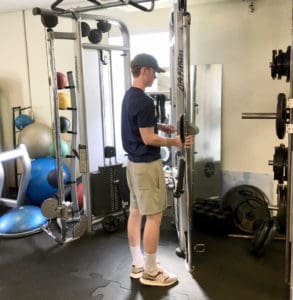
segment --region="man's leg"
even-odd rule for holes
[[[157,271],[158,270],[156,260],[157,247],[158,247],[160,232],[160,228],[162,216],[162,212],[158,214],[150,215],[147,216],[144,231],[143,239],[144,251],[146,256],[145,267],[146,271],[152,273]]]
[[[147,217],[144,232],[143,240],[145,256],[145,267],[143,272],[140,278],[140,282],[143,284],[153,286],[169,286],[174,284],[178,281],[177,276],[169,272],[158,266],[156,259],[160,233],[160,226],[162,218],[162,213],[157,213],[159,214],[147,215]]]
[[[130,250],[132,257],[132,268],[131,277],[134,278],[139,278],[141,273],[143,270],[144,263],[144,259],[141,250],[141,220],[142,218],[137,208],[130,208],[130,210],[127,228],[128,226],[128,240],[129,242]]]

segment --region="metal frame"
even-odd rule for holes
[[[175,124],[183,113],[186,121],[191,124],[194,124],[194,106],[192,102],[190,90],[190,25],[191,19],[190,15],[187,11],[187,1],[174,0],[173,14],[170,25],[171,33],[171,37],[173,44],[170,49],[171,53],[170,58],[171,88],[173,105],[174,109],[172,115],[172,123]],[[173,166],[179,160],[184,161],[185,169],[184,192],[179,199],[174,196],[175,219],[179,242],[179,247],[177,250],[177,255],[185,257],[187,266],[190,272],[194,271],[193,254],[192,219],[192,200],[191,193],[193,181],[193,164],[194,146],[192,149],[182,150],[179,156],[177,149],[172,149]],[[180,165],[178,171],[180,174]]]
[[[24,204],[27,189],[29,181],[31,169],[31,162],[26,148],[24,144],[20,144],[16,149],[0,153],[0,202],[9,207],[15,208],[20,206]],[[23,170],[20,180],[18,193],[16,199],[1,198],[3,190],[4,182],[5,178],[4,169],[2,163],[11,160],[16,160],[21,159]]]
[[[89,143],[90,142],[89,129],[89,122],[87,106],[89,104],[87,100],[85,86],[85,51],[89,49],[108,51],[111,55],[111,51],[123,51],[123,57],[124,74],[125,84],[125,89],[130,88],[130,72],[129,68],[130,62],[130,41],[128,29],[124,23],[119,20],[110,17],[76,13],[71,10],[67,11],[57,12],[36,8],[32,10],[34,15],[41,15],[52,16],[58,18],[59,16],[75,19],[75,32],[56,32],[51,28],[47,28],[47,36],[50,53],[50,61],[52,81],[52,89],[54,101],[54,116],[57,166],[58,170],[58,199],[48,199],[48,206],[56,206],[56,211],[61,219],[61,240],[48,231],[48,234],[57,241],[62,243],[72,238],[67,239],[66,234],[66,217],[68,214],[68,208],[63,204],[65,199],[64,184],[62,166],[60,130],[57,78],[54,47],[55,39],[62,39],[75,40],[76,52],[76,73],[77,81],[76,86],[79,111],[79,135],[80,139],[79,152],[79,160],[80,172],[82,175],[84,206],[83,204],[84,214],[82,217],[82,227],[86,221],[86,232],[93,232],[93,225],[104,220],[101,218],[95,219],[92,213],[90,187],[90,175],[91,167]],[[116,45],[95,44],[83,43],[80,23],[86,21],[92,21],[105,20],[119,28],[122,36],[123,42],[122,46]],[[100,90],[100,101],[103,106],[103,95]],[[105,122],[101,113],[102,128]],[[98,67],[99,77],[101,80],[101,71]],[[76,194],[76,187],[71,191]],[[112,96],[112,109],[114,105]]]

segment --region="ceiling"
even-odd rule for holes
[[[33,7],[50,8],[50,5],[54,3],[55,0],[19,0],[21,1],[13,0],[0,0],[0,13],[10,12],[19,10],[32,9]],[[65,6],[71,7],[75,8],[84,4],[88,6],[94,5],[85,0],[81,1],[82,0],[64,0],[60,5],[60,7]],[[155,7],[170,7],[175,0],[158,0]],[[188,0],[188,5],[193,4],[198,4],[212,2],[218,2],[226,0]],[[98,0],[99,2],[106,3],[117,2],[117,0]],[[145,6],[150,5],[146,3]]]

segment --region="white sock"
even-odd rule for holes
[[[132,257],[132,264],[139,267],[144,266],[144,258],[142,254],[142,252],[140,246],[136,246],[134,247],[130,246],[130,250]]]
[[[159,270],[158,269],[156,261],[156,253],[151,254],[145,253],[145,271],[148,273],[155,273]]]

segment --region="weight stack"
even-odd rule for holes
[[[123,209],[122,204],[122,200],[129,203],[129,190],[127,185],[126,172],[126,168],[121,164],[100,167],[98,172],[90,174],[91,188],[92,211],[95,216],[103,216],[115,212],[119,211]]]
[[[224,236],[231,232],[233,228],[233,218],[231,210],[221,207],[219,200],[199,199],[193,203],[192,212],[193,210],[193,225],[195,230],[198,231],[216,235]]]

